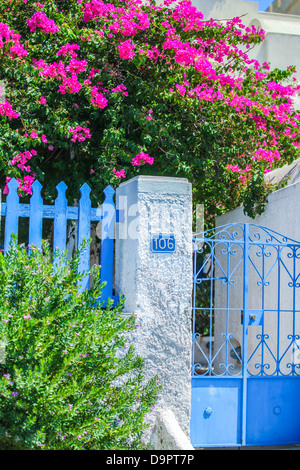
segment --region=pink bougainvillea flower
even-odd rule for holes
[[[43,96],[41,96],[39,100],[40,104],[45,105],[47,103],[47,99]]]
[[[44,32],[54,34],[57,30],[58,32],[59,28],[55,23],[53,20],[49,19],[43,11],[36,11],[32,16],[32,17],[27,20],[27,23],[30,29],[30,32],[35,32],[37,28],[41,28],[41,31]]]
[[[33,183],[35,180],[35,175],[27,175],[22,178],[24,179],[17,179],[17,180],[19,183],[19,188],[20,190],[25,192],[30,195],[32,195],[32,191],[31,187]]]
[[[117,178],[124,178],[126,177],[125,170],[123,169],[119,170],[119,171],[114,168],[113,171],[115,174]]]
[[[276,148],[273,152],[273,150],[268,150],[261,148],[259,148],[251,158],[252,160],[263,161],[261,160],[266,161],[272,163],[275,161],[273,160],[280,160],[280,154]]]
[[[131,39],[129,39],[119,44],[121,45],[118,45],[119,54],[120,58],[130,60],[134,57],[135,53],[134,50],[135,46],[136,45],[132,43]]]
[[[59,92],[64,95],[66,92],[71,94],[74,93],[78,93],[80,90],[82,86],[79,82],[77,76],[73,73],[71,77],[64,77],[62,83],[59,87]]]
[[[75,129],[71,128],[69,130],[70,133],[72,133],[72,136],[71,141],[74,142],[77,140],[80,142],[81,142],[92,137],[89,128],[80,126],[77,126]]]
[[[13,109],[11,104],[6,101],[4,103],[0,103],[0,115],[2,115],[7,117],[10,119],[16,119],[21,115],[14,110]]]
[[[126,86],[122,83],[117,86],[111,89],[113,90],[110,91],[115,92],[119,92],[126,96],[128,96],[128,92],[125,91],[127,90]]]
[[[20,35],[14,32],[14,30],[9,28],[7,24],[0,22],[0,49],[3,49],[4,45],[9,44],[10,48],[4,52],[4,55],[7,55],[13,58],[15,57],[19,57],[21,58],[27,56],[28,52],[27,52],[19,41]]]
[[[142,151],[133,158],[132,159],[132,165],[135,166],[139,166],[143,163],[147,163],[151,165],[153,164],[154,160],[154,158],[149,156],[150,155]]]
[[[151,110],[150,108],[148,111],[148,116],[145,118],[148,120],[152,120],[153,119],[151,115],[153,112],[152,108]]]
[[[100,92],[97,86],[93,86],[92,89],[92,94],[93,98],[91,99],[91,103],[96,107],[103,109],[108,105],[108,101],[104,94]]]
[[[9,193],[8,182],[13,178],[9,177],[6,177],[6,184],[3,190],[3,194],[7,195]]]
[[[72,58],[70,61],[69,65],[66,67],[66,71],[72,74],[78,74],[82,72],[86,71],[87,63],[87,61],[85,60],[80,61],[75,58]]]
[[[10,162],[11,166],[13,166],[15,165],[22,170],[26,169],[25,168],[26,163],[32,158],[32,152],[26,150],[23,152],[19,152],[19,154],[14,157],[13,158]]]
[[[186,87],[182,86],[183,85],[176,84],[176,89],[179,91],[180,95],[184,95],[186,92]]]
[[[68,43],[66,44],[60,48],[56,55],[62,55],[64,56],[68,54],[73,58],[76,58],[77,56],[77,52],[76,54],[75,50],[80,50],[80,46],[77,44],[70,44]]]

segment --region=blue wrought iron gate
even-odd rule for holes
[[[300,243],[262,226],[241,223],[223,226],[194,237],[193,345],[192,394],[191,440],[194,447],[264,446],[295,444],[300,444],[300,247]]]

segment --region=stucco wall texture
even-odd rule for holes
[[[138,326],[132,340],[137,353],[144,358],[147,379],[157,374],[163,387],[156,407],[148,418],[150,425],[148,436],[152,433],[159,413],[166,408],[173,412],[183,432],[188,436],[190,431],[191,383],[191,348],[192,337],[191,328],[192,272],[192,186],[187,180],[179,178],[139,176],[120,185],[116,193],[117,208],[124,210],[124,222],[118,224],[116,236],[116,257],[115,284],[116,294],[122,294],[125,298],[125,313],[136,313]],[[158,233],[167,233],[175,236],[176,248],[173,253],[152,253],[151,248],[151,237]]]

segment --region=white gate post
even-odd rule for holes
[[[146,379],[158,375],[163,387],[157,405],[149,417],[150,427],[147,435],[155,448],[164,448],[163,437],[157,437],[158,424],[167,410],[168,416],[174,416],[181,431],[187,438],[189,443],[191,398],[191,361],[192,339],[191,321],[192,297],[192,186],[186,179],[180,178],[148,176],[138,176],[121,184],[116,192],[116,207],[124,213],[123,221],[117,224],[116,237],[115,293],[125,296],[125,313],[135,313],[139,327],[133,335],[133,343],[137,352],[145,361]],[[155,236],[164,233],[165,239],[160,241]],[[157,248],[161,252],[152,252]]]

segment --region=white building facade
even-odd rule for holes
[[[242,0],[193,0],[193,4],[203,13],[205,19],[212,18],[216,20],[224,20],[239,16],[247,27],[253,25],[257,28],[264,30],[266,34],[266,39],[261,45],[254,48],[249,55],[262,63],[266,61],[270,63],[271,69],[278,68],[285,69],[289,66],[295,66],[298,71],[297,76],[300,80],[300,17],[295,13],[299,11],[300,15],[300,5],[299,1],[294,3],[294,9],[286,8],[289,13],[283,13],[284,9],[279,9],[278,4],[279,0],[276,0],[273,5],[273,12],[269,11],[263,12],[258,10],[258,2]],[[292,0],[286,0],[288,7],[288,3]],[[298,9],[295,8],[297,3]]]

